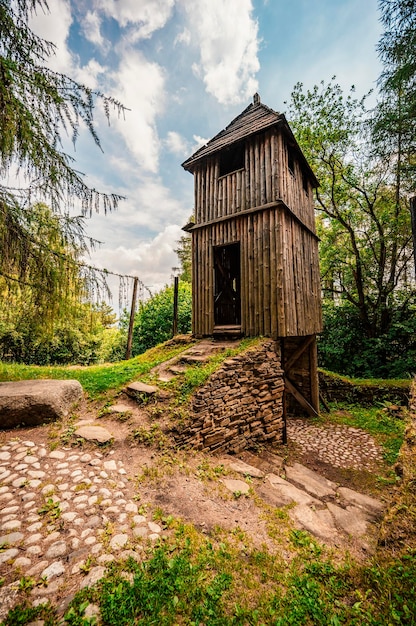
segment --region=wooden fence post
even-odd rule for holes
[[[131,358],[132,342],[133,328],[134,324],[134,320],[136,305],[137,293],[138,281],[138,277],[134,277],[133,291],[131,308],[129,325],[127,346],[125,359],[127,360]]]
[[[173,315],[173,327],[172,332],[173,338],[176,334],[177,336],[178,328],[178,293],[179,277],[175,275],[174,280],[174,292]]]

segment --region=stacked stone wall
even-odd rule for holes
[[[191,405],[191,420],[185,432],[181,433],[181,443],[192,446],[200,450],[235,453],[267,443],[283,443],[283,402],[284,384],[279,344],[270,340],[266,340],[261,344],[225,361],[219,370],[214,373],[206,384],[195,393]]]

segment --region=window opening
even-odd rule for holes
[[[223,176],[240,169],[244,169],[245,165],[245,147],[244,143],[240,143],[229,147],[221,151],[220,156],[220,176]]]

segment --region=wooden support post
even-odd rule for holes
[[[178,329],[178,293],[179,277],[175,275],[174,280],[174,292],[173,315],[173,327],[172,331],[173,337],[177,335]]]
[[[315,335],[310,336],[306,337],[302,344],[298,347],[284,364],[284,368],[285,372],[289,372],[294,364],[311,344],[315,341]]]
[[[138,281],[138,277],[134,277],[133,291],[131,309],[129,325],[127,346],[126,350],[126,354],[125,358],[127,360],[131,358],[132,342],[133,329],[137,295]]]
[[[309,361],[310,383],[311,394],[310,396],[311,404],[319,414],[320,403],[319,400],[319,391],[318,366],[318,362],[317,347],[316,338],[317,337],[313,336],[313,340],[309,347]]]
[[[415,278],[416,276],[416,196],[414,196],[410,198],[410,209],[412,229],[413,243],[414,262],[415,268]]]
[[[290,380],[285,375],[284,379],[286,388],[295,398],[299,403],[307,412],[311,417],[319,417],[319,413],[315,409],[306,399],[302,394]]]

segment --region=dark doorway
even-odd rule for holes
[[[237,326],[241,325],[241,299],[240,262],[240,243],[230,244],[230,245],[214,247],[214,268],[215,280],[214,303],[214,322],[215,326]]]

